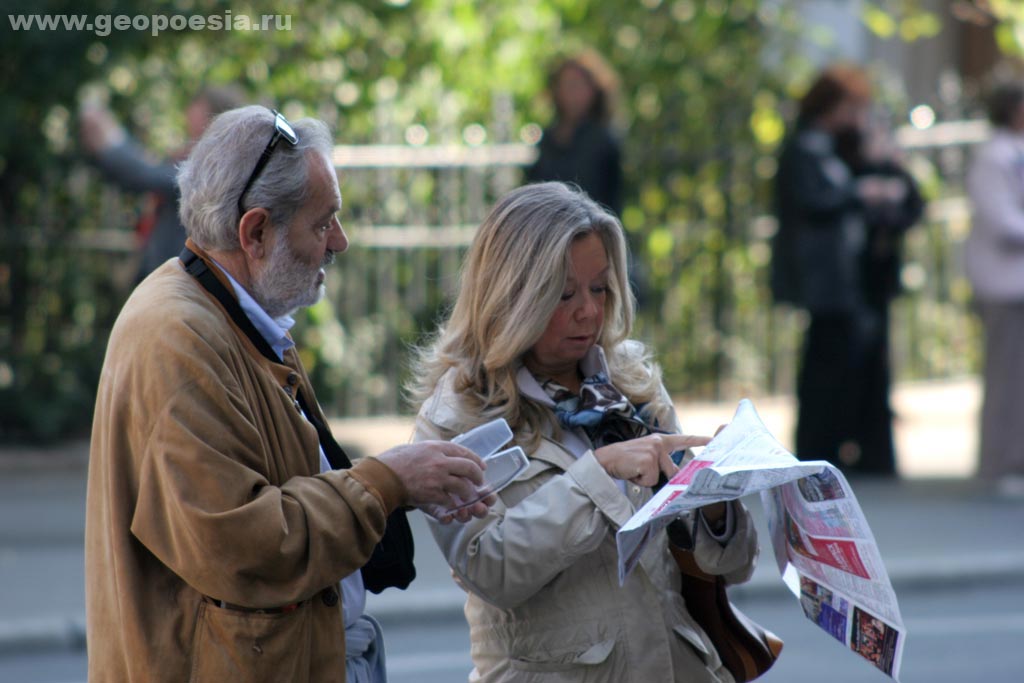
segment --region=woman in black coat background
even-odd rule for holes
[[[593,199],[620,217],[622,209],[621,143],[611,124],[618,88],[617,76],[602,58],[592,50],[585,50],[574,56],[562,60],[552,69],[548,81],[548,89],[555,108],[555,119],[544,131],[540,141],[538,159],[527,171],[527,180],[531,182],[560,181],[577,185]]]
[[[902,236],[920,217],[924,206],[914,181],[891,154],[876,151],[866,135],[871,92],[866,76],[855,67],[835,66],[823,71],[801,101],[797,126],[783,146],[776,182],[776,211],[780,225],[773,242],[772,289],[777,302],[787,302],[806,309],[810,315],[798,381],[797,453],[802,459],[827,459],[848,473],[890,476],[896,473],[890,404],[889,305],[899,290]]]

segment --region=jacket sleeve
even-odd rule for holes
[[[925,208],[925,202],[915,179],[907,170],[894,163],[892,169],[895,176],[901,179],[906,184],[907,192],[903,202],[898,205],[896,212],[896,230],[901,233],[906,231],[922,218]]]
[[[798,138],[781,158],[778,180],[778,189],[783,202],[804,217],[824,226],[831,226],[835,217],[860,204],[853,175],[847,172],[847,180],[843,182],[829,176],[825,169],[827,163],[843,164],[838,159],[815,153],[805,148]]]
[[[759,551],[756,529],[749,512],[739,499],[727,503],[733,522],[733,533],[729,538],[722,540],[716,539],[708,530],[707,525],[700,520],[693,524],[693,544],[694,558],[701,570],[714,575],[723,575],[729,584],[737,584],[745,582],[752,576]],[[666,429],[678,433],[684,433],[674,409],[669,411],[669,419]],[[662,399],[672,406],[671,398],[663,386],[662,391]]]
[[[605,188],[604,195],[607,206],[617,217],[621,217],[623,208],[622,191],[623,182],[622,173],[622,146],[616,136],[609,131],[607,134],[608,140],[605,158],[605,165],[606,171],[604,175]]]
[[[694,539],[694,558],[701,569],[710,574],[724,576],[727,584],[738,584],[746,582],[753,574],[759,551],[756,530],[749,512],[739,499],[727,503],[731,509],[730,513],[735,521],[735,529],[731,537],[723,543],[715,539],[708,531],[704,524],[697,524]]]
[[[499,500],[484,518],[473,519],[466,523],[443,525],[431,520],[431,529],[437,543],[456,576],[466,588],[497,607],[511,609],[525,602],[560,573],[600,546],[611,529],[624,523],[632,513],[630,504],[589,450],[562,474],[553,477],[523,499],[507,507],[499,493]],[[417,422],[415,441],[439,438],[439,430],[421,417]],[[533,461],[534,475],[540,474],[544,463]]]
[[[1024,181],[1016,174],[1011,162],[1001,159],[990,150],[983,150],[982,155],[970,169],[967,180],[967,187],[977,225],[984,226],[993,238],[1008,246],[1024,247],[1024,203],[1021,191]]]
[[[248,607],[270,607],[304,600],[364,565],[384,531],[387,515],[400,504],[405,494],[398,477],[382,463],[367,457],[351,469],[293,478],[273,486],[266,472],[268,440],[225,359],[203,347],[204,340],[181,335],[168,341],[160,339],[146,355],[157,368],[146,375],[151,384],[140,389],[149,395],[166,396],[154,414],[145,418],[152,423],[142,445],[131,533],[159,560],[202,594]],[[316,457],[297,453],[296,458]]]
[[[155,163],[148,160],[142,150],[130,138],[98,153],[95,158],[96,163],[106,176],[126,190],[134,192],[156,192],[169,197],[175,196],[177,191],[175,167],[169,163]]]

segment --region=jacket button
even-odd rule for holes
[[[339,598],[337,592],[331,588],[327,588],[322,593],[322,601],[325,606],[330,607],[336,606]]]
[[[292,372],[287,377],[287,383],[292,386],[296,385],[299,379],[297,373]]]

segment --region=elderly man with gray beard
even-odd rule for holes
[[[317,302],[324,294],[325,267],[349,245],[337,216],[342,201],[330,157],[332,141],[325,124],[308,118],[291,124],[277,112],[255,106],[228,111],[215,120],[179,170],[180,215],[189,238],[180,258],[168,261],[140,284],[121,311],[111,335],[99,387],[92,437],[86,520],[86,582],[90,680],[102,681],[386,681],[380,628],[364,611],[365,591],[407,586],[414,576],[411,540],[404,507],[452,508],[453,495],[468,500],[482,480],[482,463],[474,454],[456,445],[437,441],[401,446],[352,464],[332,437],[289,333],[294,310]],[[458,514],[461,521],[486,514],[488,499]]]

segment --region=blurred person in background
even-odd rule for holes
[[[146,194],[146,205],[136,224],[136,231],[140,246],[141,260],[136,282],[140,281],[167,260],[176,256],[184,244],[186,235],[178,217],[178,190],[176,180],[176,164],[186,158],[192,146],[199,138],[216,115],[242,105],[245,101],[244,93],[236,86],[209,86],[202,89],[191,102],[185,112],[188,139],[185,146],[163,161],[154,161],[139,144],[129,136],[110,111],[96,104],[85,104],[80,113],[80,139],[85,150],[108,179],[126,191]]]
[[[756,531],[741,502],[712,504],[681,516],[648,545],[635,569],[619,587],[615,533],[677,469],[672,454],[706,443],[708,438],[682,435],[674,408],[646,347],[630,338],[633,308],[625,271],[625,239],[619,221],[579,191],[554,182],[518,187],[498,201],[480,227],[469,250],[451,315],[419,357],[411,392],[420,404],[415,440],[448,438],[495,418],[505,417],[529,460],[529,468],[502,492],[486,516],[457,525],[430,527],[460,586],[468,593],[465,612],[470,628],[473,669],[468,680],[480,683],[549,681],[591,683],[733,681],[709,637],[695,621],[681,595],[682,577],[669,545],[690,551],[700,569],[738,584],[750,578],[757,553]]]
[[[810,313],[797,385],[798,409],[796,453],[804,459],[827,459],[848,473],[890,476],[896,473],[890,401],[889,304],[899,291],[902,236],[922,215],[923,203],[914,180],[901,165],[891,144],[869,126],[871,87],[866,75],[857,67],[836,65],[820,73],[800,103],[797,124],[783,145],[776,180],[776,212],[779,228],[774,238],[771,281],[774,300],[795,305]]]
[[[555,109],[555,120],[544,131],[540,141],[538,160],[525,172],[528,182],[559,181],[576,184],[593,199],[620,217],[622,210],[622,187],[621,144],[611,122],[618,95],[618,77],[597,51],[587,50],[557,63],[548,79],[548,90]]]
[[[538,159],[526,172],[527,182],[560,181],[575,184],[594,200],[621,218],[623,206],[622,148],[619,134],[611,124],[619,96],[619,78],[600,54],[590,48],[560,60],[549,73],[547,89],[555,109],[555,119],[544,131],[538,146]],[[635,256],[637,244],[631,244],[629,259],[629,280],[637,300],[642,300],[646,279]]]
[[[467,500],[484,480],[478,456],[454,444],[434,442],[399,446],[352,463],[333,438],[289,331],[295,311],[322,299],[327,265],[349,245],[337,215],[342,203],[326,124],[307,118],[292,123],[263,106],[228,111],[215,119],[180,168],[181,218],[189,236],[179,258],[165,261],[134,290],[113,326],[99,383],[90,450],[85,532],[85,563],[89,680],[96,681],[308,682],[384,683],[386,674],[381,628],[365,611],[366,592],[406,586],[414,579],[413,541],[403,508],[418,505],[454,506],[453,495]],[[455,515],[462,521],[485,513],[491,498]]]
[[[999,491],[1008,495],[1024,496],[1024,422],[1019,414],[1024,398],[1024,263],[1024,84],[1014,83],[997,87],[990,96],[988,107],[992,130],[991,138],[976,151],[967,175],[967,188],[972,208],[972,228],[966,243],[966,269],[984,328],[984,395],[981,420],[979,476],[995,483]]]

